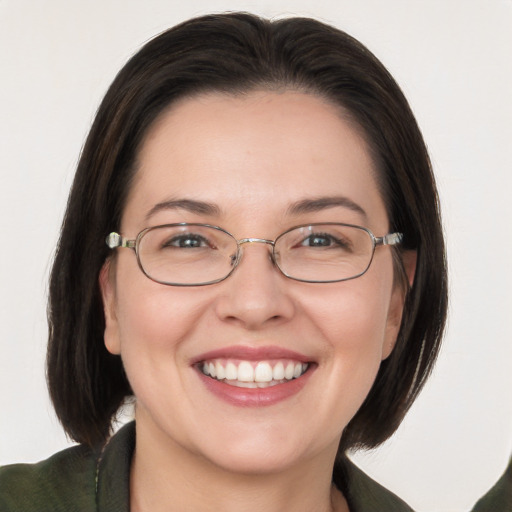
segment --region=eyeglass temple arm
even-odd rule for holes
[[[382,237],[376,237],[375,240],[375,244],[378,245],[395,245],[400,243],[403,239],[403,234],[398,232],[394,232],[396,233],[391,233],[386,235]]]
[[[136,240],[129,240],[124,238],[116,232],[112,232],[107,236],[105,240],[108,247],[112,249],[119,247],[135,248]]]

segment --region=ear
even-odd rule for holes
[[[400,279],[400,276],[396,276],[391,297],[386,326],[385,338],[382,350],[382,361],[390,356],[395,346],[401,325],[403,310],[407,293],[413,284],[416,270],[417,258],[417,251],[406,251],[401,254],[402,261],[406,282]]]
[[[115,263],[109,257],[102,266],[99,276],[99,284],[102,296],[105,321],[104,342],[107,349],[111,354],[119,355],[121,351],[120,346],[119,331],[116,310],[116,293],[114,267]]]
[[[414,281],[416,271],[417,263],[417,251],[413,250],[409,250],[402,252],[401,256],[404,270],[408,280],[409,288],[412,288]]]

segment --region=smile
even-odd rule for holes
[[[205,375],[229,385],[244,388],[265,388],[283,384],[300,377],[308,370],[309,364],[292,360],[283,360],[275,361],[265,360],[259,361],[239,360],[213,359],[201,362],[198,366],[201,372]]]

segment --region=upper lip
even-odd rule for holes
[[[311,358],[301,353],[280,347],[274,346],[251,347],[251,346],[236,345],[213,350],[206,352],[195,357],[191,361],[192,365],[208,360],[219,359],[237,359],[251,361],[257,361],[277,359],[289,359],[304,363],[312,362]]]

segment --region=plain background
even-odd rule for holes
[[[450,318],[445,344],[434,375],[395,436],[379,450],[354,457],[366,471],[422,512],[465,512],[502,472],[512,450],[512,228],[512,0],[333,0],[329,1],[283,0],[262,1],[192,0],[181,2],[170,0],[87,0],[0,0],[0,464],[39,460],[68,445],[48,402],[44,376],[46,280],[79,151],[99,101],[119,68],[148,38],[191,16],[213,11],[246,10],[269,16],[308,15],[333,24],[360,39],[383,61],[405,91],[428,143],[438,179],[448,244],[451,289]]]

